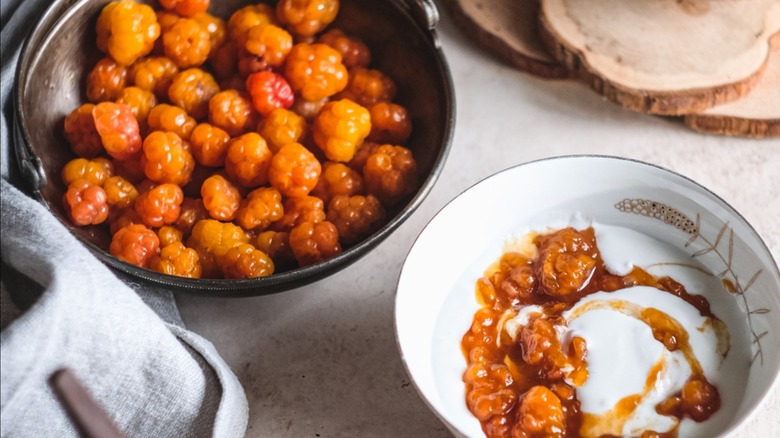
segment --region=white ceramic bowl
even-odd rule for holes
[[[738,379],[738,391],[721,391],[722,406],[710,428],[709,436],[731,434],[750,419],[777,381],[780,368],[780,271],[769,250],[755,231],[739,213],[710,191],[683,176],[653,165],[621,158],[596,156],[569,156],[530,162],[499,172],[468,189],[443,208],[422,231],[407,257],[398,282],[395,319],[398,345],[408,373],[426,403],[455,435],[473,437],[484,436],[479,423],[466,409],[464,384],[461,379],[467,365],[460,348],[460,339],[469,328],[476,308],[475,282],[492,261],[497,260],[507,239],[527,231],[575,217],[633,229],[679,248],[697,259],[711,274],[735,284],[739,292],[731,294],[723,289],[709,299],[715,313],[730,313],[737,318],[724,319],[732,333],[732,355],[741,351],[742,357],[733,358],[745,372],[728,374],[727,379]]]

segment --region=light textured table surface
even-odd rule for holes
[[[180,295],[177,299],[187,326],[211,340],[243,383],[250,405],[248,437],[446,437],[449,433],[423,403],[404,371],[395,341],[393,319],[395,288],[401,265],[417,234],[437,211],[460,192],[489,175],[509,166],[548,156],[587,153],[623,156],[643,160],[672,169],[706,186],[741,212],[763,237],[778,260],[780,250],[780,140],[750,140],[703,135],[691,131],[678,121],[637,114],[620,109],[578,84],[540,80],[507,67],[464,38],[444,13],[438,29],[456,86],[457,122],[451,151],[438,183],[418,211],[373,252],[338,274],[306,287],[272,296],[244,299],[212,299]],[[780,390],[777,386],[755,418],[736,435],[740,437],[780,437]]]

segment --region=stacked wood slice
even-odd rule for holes
[[[515,67],[541,77],[553,79],[574,78],[581,80],[609,100],[631,110],[659,115],[682,116],[688,126],[703,132],[754,137],[780,137],[780,0],[444,0],[455,22],[480,44],[488,48]]]

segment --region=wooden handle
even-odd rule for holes
[[[83,437],[88,438],[124,438],[125,436],[116,426],[108,416],[87,391],[70,369],[64,368],[54,372],[50,379],[50,384],[70,417]]]

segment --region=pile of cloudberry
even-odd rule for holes
[[[111,230],[110,253],[127,262],[166,274],[197,278],[250,278],[320,262],[361,241],[384,224],[385,211],[411,195],[417,189],[417,166],[411,151],[403,146],[413,129],[406,108],[393,102],[397,90],[393,79],[370,67],[372,54],[362,41],[330,26],[339,9],[339,0],[279,0],[276,5],[252,4],[235,11],[226,22],[208,13],[209,0],[159,0],[160,10],[129,0],[120,0],[105,5],[97,22],[97,48],[106,55],[87,74],[85,103],[64,119],[64,134],[76,158],[66,164],[61,175],[68,188],[63,201],[72,223],[81,226],[102,224]]]

